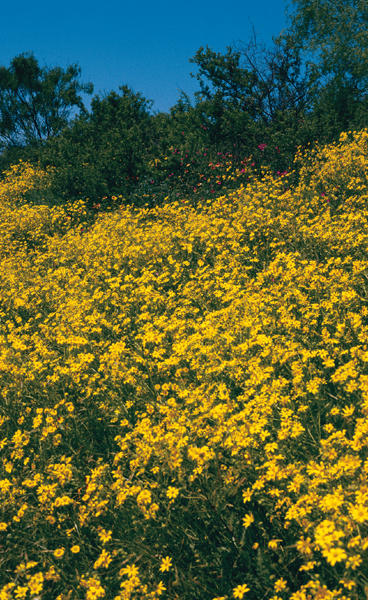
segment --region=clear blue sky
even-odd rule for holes
[[[0,27],[0,64],[8,67],[11,59],[20,53],[33,51],[41,66],[60,66],[66,68],[68,64],[78,63],[82,70],[81,81],[94,83],[94,94],[101,92],[118,91],[119,85],[128,85],[148,99],[154,100],[153,111],[168,111],[179,98],[179,87],[193,98],[193,93],[199,89],[198,81],[190,77],[190,72],[197,73],[197,66],[188,62],[201,46],[208,46],[217,52],[226,53],[226,47],[240,40],[245,43],[249,41],[253,24],[258,34],[258,40],[264,42],[269,49],[272,45],[272,35],[278,35],[287,25],[284,0],[188,0],[184,1],[170,0],[134,0],[65,0],[61,2],[52,2],[44,0],[12,0],[2,3]],[[89,107],[89,96],[84,100]]]

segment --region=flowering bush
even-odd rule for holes
[[[138,206],[146,205],[151,207],[185,198],[194,206],[208,198],[217,198],[237,189],[242,185],[252,182],[271,170],[268,166],[259,164],[256,169],[256,163],[253,157],[242,157],[226,152],[217,152],[210,148],[198,146],[199,150],[188,149],[182,146],[177,147],[169,147],[168,156],[161,156],[149,162],[151,171],[150,175],[137,182],[135,190],[130,194],[129,199],[133,205]],[[288,174],[287,170],[281,172],[277,170],[276,175],[281,176]],[[298,177],[295,173],[294,178]]]
[[[195,207],[179,202],[148,210],[124,206],[81,226],[83,206],[75,207],[75,219],[64,223],[68,212],[44,207],[22,202],[23,219],[20,235],[18,206],[0,191],[0,228],[13,232],[0,250],[0,448],[0,599],[10,599],[195,599],[257,598],[291,600],[365,598],[368,587],[368,317],[366,284],[368,269],[367,159],[368,131],[343,135],[339,143],[302,155],[300,184],[285,191],[285,180],[269,173],[216,199],[205,200]],[[35,230],[42,232],[42,242],[33,244]]]

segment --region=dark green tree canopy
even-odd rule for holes
[[[12,59],[9,68],[0,65],[0,150],[8,149],[14,147],[21,147],[57,136],[68,123],[71,113],[78,107],[82,112],[86,110],[79,92],[91,94],[93,90],[93,84],[80,84],[78,80],[82,71],[77,64],[69,65],[66,70],[58,66],[52,68],[40,66],[33,53],[23,53]]]
[[[169,112],[149,114],[153,103],[127,86],[92,99],[90,112],[84,108],[80,92],[92,93],[92,84],[79,84],[80,69],[76,63],[66,69],[41,67],[32,53],[21,54],[12,60],[9,67],[0,67],[0,173],[20,159],[55,167],[53,190],[58,202],[69,198],[88,198],[92,206],[112,195],[139,202],[141,190],[144,198],[149,198],[154,186],[158,196],[165,198],[173,191],[180,193],[179,182],[190,190],[198,183],[194,167],[202,174],[221,156],[231,157],[232,165],[242,172],[244,164],[259,169],[265,165],[275,173],[295,172],[294,159],[296,147],[306,148],[310,144],[336,141],[342,131],[357,130],[367,126],[368,102],[368,0],[290,0],[295,10],[289,19],[291,25],[278,35],[269,49],[259,42],[254,29],[249,43],[232,44],[223,55],[203,45],[189,61],[198,67],[197,79],[200,86],[193,104],[185,91]]]
[[[368,75],[368,5],[366,0],[291,0],[291,4],[287,7],[293,6],[295,10],[288,18],[291,23],[289,30],[293,32],[296,42],[307,52],[319,58],[318,66],[320,74],[356,78],[363,82]]]
[[[302,51],[304,58],[309,58],[307,63],[313,84],[310,89],[314,114],[321,124],[329,140],[337,139],[340,132],[350,129],[359,129],[367,125],[368,97],[367,93],[368,81],[368,5],[366,0],[292,0],[287,9],[294,8],[294,12],[287,15],[289,23],[288,30],[293,37],[295,43]]]
[[[189,62],[197,64],[200,72],[195,76],[199,81],[201,90],[195,94],[197,98],[212,100],[216,95],[226,102],[228,107],[235,108],[247,113],[254,122],[260,121],[266,124],[277,121],[280,114],[288,110],[299,112],[305,110],[309,103],[308,91],[309,87],[309,74],[301,75],[302,60],[299,49],[294,42],[292,35],[287,35],[273,40],[274,48],[268,51],[263,44],[259,45],[253,28],[253,35],[248,45],[241,43],[237,48],[227,47],[227,53],[223,55],[215,52],[207,46],[205,50],[202,46]],[[205,78],[211,84],[212,90],[206,82]]]
[[[94,96],[91,102],[91,112],[88,118],[92,124],[103,123],[103,125],[109,127],[116,126],[117,122],[124,123],[126,127],[130,127],[149,118],[149,110],[154,102],[145,98],[138,92],[134,92],[128,85],[119,86],[120,95],[113,91],[101,96],[98,95]]]
[[[144,166],[147,150],[151,143],[151,117],[149,110],[153,103],[127,86],[120,86],[120,94],[113,91],[103,96],[95,95],[91,102],[91,112],[78,115],[63,130],[59,136],[49,139],[43,148],[41,156],[41,166],[53,165],[56,169],[53,184],[55,193],[61,197],[71,198],[88,197],[91,202],[109,194],[127,194],[130,189],[138,180],[144,170]]]

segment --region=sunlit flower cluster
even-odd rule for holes
[[[368,565],[368,184],[367,167],[368,131],[341,135],[340,143],[297,157],[302,164],[299,183],[285,192],[286,177],[267,175],[226,195],[191,206],[189,202],[168,204],[154,209],[122,207],[88,222],[83,202],[61,208],[32,202],[32,190],[46,174],[24,165],[0,190],[0,399],[0,599],[146,599],[171,598],[207,600],[238,598],[274,600],[361,599],[366,594]]]

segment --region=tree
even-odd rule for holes
[[[322,76],[336,76],[344,80],[350,79],[362,87],[367,85],[368,67],[368,6],[366,0],[291,0],[291,4],[296,8],[293,14],[287,16],[291,25],[288,31],[292,31],[295,41],[304,52],[319,57],[319,63],[311,63]]]
[[[308,62],[315,84],[310,88],[316,117],[323,118],[330,128],[332,137],[338,135],[343,129],[366,125],[368,72],[368,6],[366,0],[291,0],[291,4],[296,10],[288,16],[290,32],[299,48],[313,59]]]
[[[197,64],[199,68],[199,73],[191,76],[198,79],[201,90],[194,95],[199,99],[213,100],[217,94],[226,102],[227,108],[235,108],[247,113],[253,121],[269,124],[278,120],[283,113],[288,110],[293,110],[297,114],[309,108],[309,94],[310,78],[308,73],[301,78],[302,59],[300,55],[300,49],[295,43],[292,35],[285,35],[277,39],[273,38],[275,46],[272,50],[267,50],[264,44],[259,45],[253,27],[253,35],[248,45],[241,43],[235,49],[228,45],[226,54],[216,53],[207,46],[205,51],[202,46],[189,62]],[[211,83],[213,90],[204,81],[204,77]]]
[[[82,71],[77,64],[69,65],[66,70],[58,66],[53,68],[45,67],[41,68],[33,53],[22,53],[11,60],[9,68],[0,66],[0,151],[9,150],[13,148],[24,148],[29,145],[40,143],[49,138],[57,136],[67,124],[72,111],[78,108],[85,113],[85,108],[79,92],[92,93],[94,88],[91,83],[81,84],[77,81]]]
[[[91,112],[76,116],[59,136],[49,139],[43,147],[41,155],[41,164],[44,168],[49,165],[56,167],[53,179],[53,193],[61,198],[88,198],[91,205],[103,197],[111,195],[127,195],[145,171],[145,158],[150,144],[151,128],[150,130],[151,118],[149,110],[153,103],[127,86],[120,86],[121,95],[113,91],[101,97],[97,94],[91,101]]]
[[[292,32],[285,32],[277,38],[273,38],[274,47],[266,49],[265,45],[258,43],[254,28],[249,44],[240,42],[236,45],[227,47],[227,54],[216,53],[208,47],[201,47],[190,61],[199,67],[198,75],[191,75],[197,78],[200,84],[200,91],[195,93],[197,110],[205,117],[209,117],[209,136],[218,143],[238,156],[247,157],[252,156],[257,167],[268,164],[275,173],[293,169],[293,159],[297,145],[305,146],[315,138],[319,124],[312,116],[313,112],[311,90],[315,82],[315,74],[308,67],[304,69],[301,46],[296,41]]]

